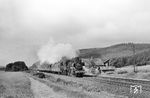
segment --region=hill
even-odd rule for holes
[[[130,43],[123,43],[121,44],[113,45],[113,46],[102,48],[96,48],[84,49],[80,49],[80,57],[84,58],[97,57],[102,58],[100,59],[104,60],[115,58],[122,57],[132,56],[133,54],[133,50],[132,46],[134,46]],[[138,43],[134,44],[135,50],[135,54],[138,54],[143,52],[148,51],[150,50],[150,44],[136,44]]]

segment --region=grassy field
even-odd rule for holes
[[[30,81],[23,73],[19,72],[6,72],[0,71],[0,98],[34,98],[32,91],[30,88]]]
[[[133,72],[134,68],[132,65],[130,66],[128,66],[120,68],[116,68],[116,71],[114,73],[110,74],[104,74],[101,76],[108,76],[117,77],[130,78],[139,79],[143,79],[150,80],[150,65],[142,66],[140,66],[136,67],[137,72],[135,73]]]

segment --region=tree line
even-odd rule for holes
[[[148,64],[150,64],[150,49],[149,51],[141,52],[143,53],[136,54],[132,56],[121,57],[113,58],[110,60],[110,65],[113,66],[117,67],[117,68],[126,66],[131,65],[135,65],[140,66]]]

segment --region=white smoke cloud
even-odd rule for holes
[[[51,39],[50,39],[48,43],[46,45],[42,46],[38,53],[38,56],[41,63],[47,62],[48,63],[52,64],[60,60],[61,60],[62,57],[72,58],[77,56],[77,52],[75,51],[71,44],[58,43],[58,44],[53,41],[55,40]]]

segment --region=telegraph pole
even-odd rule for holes
[[[133,56],[134,58],[135,52],[135,47],[134,43],[131,43],[132,53],[133,51]],[[133,64],[134,72],[137,72],[135,59],[133,58],[134,62],[133,60]]]

